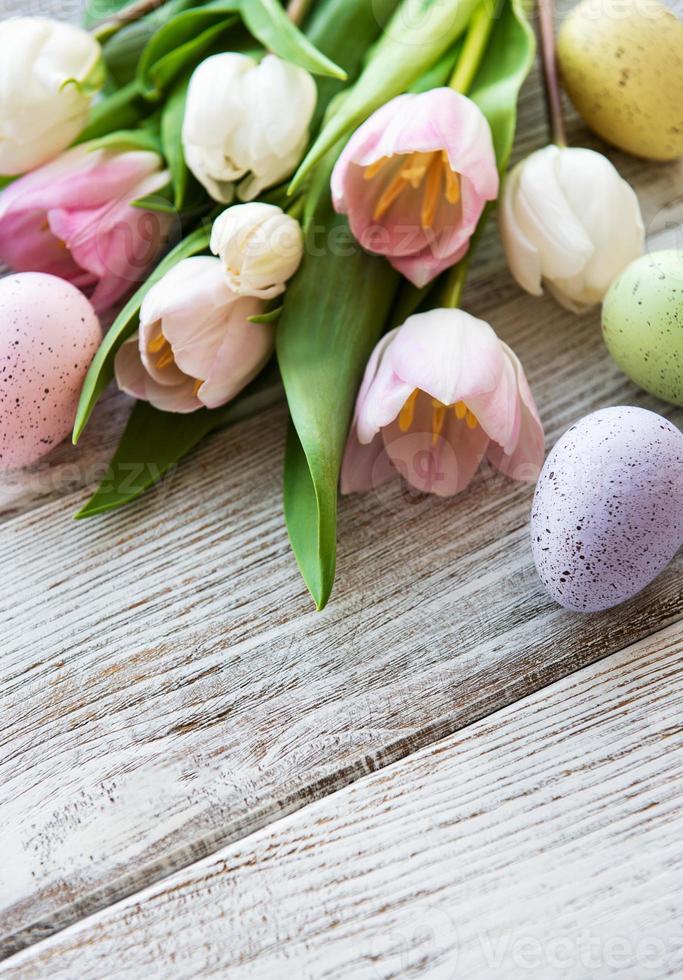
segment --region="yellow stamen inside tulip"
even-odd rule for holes
[[[400,172],[393,179],[389,184],[380,197],[375,207],[373,214],[373,220],[377,221],[385,214],[404,189],[407,182]]]
[[[440,197],[443,193],[449,204],[457,204],[461,195],[461,188],[459,175],[451,169],[447,151],[442,150],[431,152],[415,152],[407,155],[399,170],[388,183],[376,203],[373,214],[373,220],[379,221],[398,198],[408,188],[418,191],[424,180],[424,188],[420,211],[420,223],[424,230],[432,227],[438,207]],[[363,172],[364,179],[369,181],[376,177],[390,162],[390,158],[382,157],[366,167]]]
[[[173,352],[170,346],[163,353],[156,363],[156,368],[160,370],[168,366],[174,362],[174,357]]]
[[[161,350],[167,342],[165,336],[160,332],[157,337],[150,341],[147,348],[150,353],[157,353],[161,351]]]
[[[363,176],[365,180],[371,180],[388,162],[390,158],[382,157],[365,167]]]
[[[452,409],[456,419],[460,421],[464,421],[467,427],[472,430],[477,427],[478,421],[476,416],[463,401],[447,405],[432,397],[431,401],[432,411],[431,431],[433,445],[437,443],[446,422],[448,410]],[[415,406],[420,389],[414,389],[405,402],[398,416],[398,424],[400,431],[406,432],[412,427],[415,415]]]
[[[435,155],[430,163],[427,174],[426,183],[420,215],[421,224],[423,228],[431,228],[433,224],[437,208],[441,186],[441,178],[443,166],[442,161]]]
[[[204,382],[203,379],[196,379],[194,383],[192,393],[193,397],[196,397],[200,388]]]
[[[447,406],[435,399],[432,399],[432,444],[435,445],[437,443],[445,422],[447,410]]]
[[[409,155],[407,162],[401,169],[400,173],[409,184],[415,189],[419,188],[421,182],[425,174],[428,170],[434,154],[419,152]]]
[[[456,204],[460,199],[461,194],[460,179],[458,174],[451,169],[448,157],[446,151],[442,151],[442,158],[446,175],[446,197],[449,203]]]
[[[415,404],[418,394],[418,389],[415,389],[411,394],[404,404],[399,414],[398,419],[399,429],[403,432],[408,431],[413,423]]]

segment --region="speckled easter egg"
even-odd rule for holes
[[[531,538],[533,555],[539,575],[551,595],[565,608],[586,612],[605,609],[625,601],[649,584],[673,557],[683,542],[683,434],[672,423],[655,413],[635,407],[614,407],[601,410],[582,418],[563,435],[548,456],[537,485],[531,516]]]
[[[669,160],[683,155],[683,23],[664,6],[652,0],[583,0],[570,13],[560,29],[557,46],[558,59],[565,88],[575,107],[589,127],[610,143],[635,155],[658,160]]]
[[[0,278],[0,469],[13,469],[32,463],[64,439],[71,431],[82,383],[101,338],[99,321],[91,305],[82,293],[69,283],[56,277],[40,273],[23,273]]]
[[[604,300],[602,315],[603,336],[611,355],[619,366],[636,384],[666,401],[683,406],[683,251],[669,250],[644,255],[629,265],[613,283]]]

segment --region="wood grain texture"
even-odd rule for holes
[[[417,976],[560,980],[620,976],[640,980],[680,975],[683,970],[683,693],[683,625],[678,625],[582,671],[474,725],[281,820],[133,897],[4,962],[2,980],[161,976],[175,978],[214,976],[269,978],[280,976],[382,978]]]
[[[484,470],[466,496],[441,502],[407,495],[397,486],[343,502],[340,518],[339,578],[332,604],[323,614],[313,613],[288,548],[280,506],[280,465],[285,412],[278,409],[209,439],[199,452],[138,505],[101,521],[74,523],[70,515],[83,497],[77,492],[7,520],[0,535],[0,607],[4,628],[0,713],[3,717],[0,822],[4,860],[0,872],[5,950],[9,951],[129,892],[298,806],[432,741],[680,617],[682,555],[648,590],[618,611],[583,618],[561,610],[544,594],[533,570],[526,528],[532,491]],[[497,312],[496,327],[518,349],[529,370],[552,441],[575,417],[599,405],[627,401],[650,405],[622,377],[603,351],[595,320],[573,321],[551,305],[518,298]]]
[[[413,495],[396,485],[341,503],[338,582],[327,611],[314,614],[289,549],[280,505],[284,407],[213,436],[154,491],[127,511],[85,524],[71,519],[99,475],[128,409],[127,400],[113,394],[101,405],[80,452],[62,447],[36,469],[0,486],[0,614],[4,626],[0,664],[0,785],[0,953],[8,954],[290,812],[680,618],[683,554],[650,589],[616,612],[583,618],[563,612],[542,591],[531,562],[527,526],[532,491],[484,470],[464,496],[442,502]],[[492,225],[473,267],[465,305],[489,320],[525,363],[546,427],[549,445],[580,415],[607,404],[630,403],[655,408],[682,425],[683,414],[634,389],[603,350],[597,315],[576,319],[548,301],[522,296],[508,275]],[[654,246],[675,237],[682,214],[682,165],[653,166],[613,156],[637,186]],[[536,78],[523,93],[518,154],[545,142],[544,125]]]

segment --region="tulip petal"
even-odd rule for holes
[[[644,230],[637,197],[630,185],[623,180],[607,158],[591,150],[573,147],[570,153],[560,153],[558,160],[558,179],[566,198],[593,244],[593,252],[582,271],[582,289],[575,282],[570,285],[558,277],[555,284],[559,292],[567,292],[576,303],[590,305],[601,301],[614,279],[629,263],[642,254],[644,243]],[[612,220],[606,220],[606,215],[610,215]]]
[[[550,279],[571,276],[580,272],[593,254],[594,247],[581,222],[567,201],[560,180],[560,156],[563,151],[553,145],[544,148],[531,155],[521,166],[513,207],[517,226],[526,240],[534,242],[541,258],[542,275]]]
[[[543,292],[541,262],[538,249],[526,236],[516,218],[514,204],[518,193],[521,174],[520,163],[507,175],[499,213],[499,223],[502,241],[510,271],[520,286],[531,295],[541,296]]]
[[[142,304],[140,314],[141,321],[151,321],[160,320],[168,316],[186,316],[188,320],[201,318],[205,310],[227,305],[234,300],[234,295],[229,288],[222,273],[220,260],[212,256],[203,256],[199,255],[184,259],[171,268],[160,281],[154,284],[145,297]]]
[[[493,465],[508,477],[525,482],[536,482],[543,466],[545,446],[543,430],[536,405],[521,364],[515,353],[506,344],[502,344],[506,355],[514,369],[519,392],[520,408],[520,427],[516,444],[512,451],[506,451],[501,445],[491,442],[487,451],[487,457]]]
[[[171,346],[177,367],[185,374],[198,379],[207,379],[227,331],[231,308],[237,300],[226,284],[219,259],[206,256],[195,256],[178,263],[148,294],[141,309],[141,320],[160,321],[162,331]]]
[[[142,362],[138,345],[138,338],[137,334],[124,342],[116,353],[114,368],[116,381],[118,388],[136,399],[146,399],[146,385],[147,373]]]
[[[42,212],[25,212],[11,213],[0,219],[0,260],[16,271],[38,271],[67,279],[79,288],[85,289],[96,284],[96,277],[79,267],[62,241],[54,236]]]
[[[205,381],[198,393],[200,400],[210,409],[224,404],[236,396],[263,368],[271,356],[274,348],[274,330],[271,324],[250,323],[247,318],[262,309],[262,302],[251,297],[239,298],[231,307],[222,342],[216,354]]]
[[[505,366],[500,342],[490,325],[461,310],[437,309],[409,317],[399,331],[382,359],[377,376],[378,383],[384,383],[383,375],[396,375],[411,390],[419,388],[446,405],[462,401],[469,402],[476,397],[493,392],[500,382]]]
[[[193,383],[191,379],[185,379],[179,384],[168,386],[159,384],[146,372],[141,360],[137,336],[126,341],[117,351],[114,367],[117,384],[120,389],[135,398],[147,401],[159,410],[186,414],[202,407],[201,403],[193,393]]]
[[[389,257],[390,264],[418,288],[422,288],[436,278],[440,273],[454,265],[462,259],[469,249],[469,235],[460,248],[444,256],[437,256],[429,248],[414,255]]]
[[[347,441],[341,467],[340,488],[342,494],[365,492],[383,485],[397,477],[397,472],[386,451],[381,433],[377,433],[370,443],[363,444],[359,441],[354,425]]]
[[[137,196],[137,188],[149,177],[160,172],[161,157],[152,151],[135,151],[118,153],[108,150],[90,150],[87,143],[68,151],[50,163],[28,174],[8,186],[0,197],[0,220],[7,213],[22,211],[60,209],[86,211],[106,205],[115,200],[126,199],[130,200]]]
[[[241,94],[240,82],[255,68],[255,61],[243,54],[226,52],[214,55],[202,61],[193,72],[188,89],[182,133],[183,142],[203,147],[213,147],[223,151],[231,132],[239,129],[243,121],[243,100]]]

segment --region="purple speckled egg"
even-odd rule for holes
[[[31,464],[64,439],[71,430],[84,377],[101,340],[99,321],[90,303],[82,293],[67,281],[43,273],[22,273],[0,278],[0,469],[13,469]]]
[[[582,418],[561,437],[546,460],[536,488],[531,518],[531,536],[533,555],[540,578],[552,596],[565,608],[585,612],[607,609],[628,599],[649,584],[674,556],[683,541],[683,434],[671,422],[652,412],[634,407],[614,407],[601,410]]]

